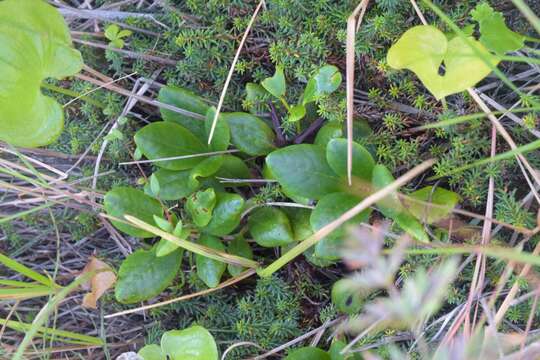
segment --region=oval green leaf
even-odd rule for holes
[[[139,356],[144,360],[166,360],[166,355],[162,353],[162,350],[160,346],[155,344],[150,344],[152,345],[147,345],[142,348],[138,353]]]
[[[210,188],[203,191],[199,191],[191,195],[188,199],[185,206],[186,210],[191,216],[196,226],[203,227],[207,225],[210,221],[212,216],[212,212],[216,203],[216,196],[215,192],[213,188]]]
[[[164,169],[163,168],[152,174],[151,178],[155,177],[158,181],[160,187],[159,196],[160,200],[178,200],[186,197],[190,195],[198,189],[198,183],[191,182],[191,170],[186,170],[176,171]],[[145,187],[145,192],[149,193],[150,186],[148,183]]]
[[[104,202],[105,209],[108,214],[117,218],[124,220],[124,215],[130,215],[150,224],[154,224],[154,215],[158,217],[163,217],[163,209],[158,201],[139,190],[129,187],[116,187],[111,190],[105,195]],[[112,223],[116,228],[129,235],[136,237],[147,238],[154,237],[155,235],[144,230],[136,228],[130,225],[113,220]]]
[[[174,251],[168,255],[159,257],[155,255],[155,247],[151,250],[138,250],[127,257],[121,264],[118,274],[118,279],[115,289],[115,296],[117,301],[126,304],[135,303],[153,298],[161,293],[166,287],[170,285],[176,276],[182,261],[182,253],[180,250]]]
[[[371,182],[373,167],[375,163],[370,153],[364,147],[353,141],[352,162],[352,175],[366,185]],[[326,150],[326,158],[328,163],[337,175],[343,177],[347,177],[347,139],[333,139],[328,142]]]
[[[288,218],[284,212],[274,207],[263,207],[253,211],[248,220],[249,230],[257,244],[258,244],[264,247],[273,247],[282,246],[294,242],[294,238],[290,222]]]
[[[196,265],[196,269],[198,277],[210,288],[213,288],[219,285],[222,276],[225,271],[227,266],[225,263],[206,257],[202,255],[197,254],[195,255]],[[219,238],[205,234],[202,234],[198,241],[199,244],[220,251],[225,252],[225,247],[222,243]]]
[[[208,152],[208,148],[194,135],[188,130],[182,126],[171,122],[154,122],[142,128],[135,134],[134,139],[138,149],[150,160],[181,156],[189,156]],[[157,166],[171,170],[183,170],[192,168],[206,158],[200,156],[181,159],[162,161],[158,161],[154,163]]]
[[[239,256],[248,259],[253,259],[253,254],[252,250],[250,246],[243,236],[239,235],[234,238],[229,244],[226,251],[230,254]],[[227,269],[231,276],[237,276],[245,269],[240,266],[236,265],[228,264]]]
[[[346,278],[347,279],[341,279],[335,282],[332,287],[331,296],[332,302],[336,307],[338,311],[351,315],[356,314],[360,311],[364,302],[363,298],[357,288],[354,284],[354,280]]]
[[[207,226],[201,229],[202,232],[217,236],[223,236],[232,232],[239,224],[241,219],[241,215],[244,207],[244,200],[240,195],[220,192],[216,193],[217,197],[217,201],[213,211],[213,215],[212,218]]]
[[[259,118],[249,113],[236,112],[234,113],[224,113],[220,116],[228,123],[230,130],[232,142],[238,149],[247,154],[254,156],[265,155],[274,150],[275,148],[273,142],[275,138],[275,135],[271,128],[263,121]]]
[[[318,348],[314,347],[301,347],[303,348],[296,349],[290,352],[285,359],[288,360],[331,360],[330,355],[326,352]]]
[[[275,97],[279,98],[285,95],[286,91],[286,84],[283,67],[281,66],[277,66],[275,72],[274,76],[264,79],[261,83],[262,87]]]
[[[404,205],[412,215],[423,222],[430,224],[437,222],[448,217],[452,210],[458,203],[460,199],[459,195],[454,192],[438,187],[434,189],[433,186],[427,186],[410,194],[403,201]],[[433,204],[436,206],[431,206],[428,204]]]

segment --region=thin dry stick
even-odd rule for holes
[[[237,149],[230,149],[232,150],[227,150],[210,152],[187,155],[185,155],[155,159],[141,160],[126,162],[119,163],[119,165],[131,165],[138,164],[151,163],[176,160],[185,159],[209,156],[207,157],[225,154],[235,153],[241,151]]]
[[[106,83],[86,92],[72,99],[61,107],[65,108],[74,102],[92,93],[109,85],[122,80],[130,77],[136,74],[137,74],[137,72],[133,72],[133,73],[123,76],[117,79],[112,80]]]
[[[352,186],[352,166],[353,130],[354,106],[354,75],[355,53],[355,34],[356,36],[357,23],[356,19],[359,12],[362,11],[358,21],[358,25],[360,25],[367,7],[369,0],[362,0],[347,20],[346,60],[346,89],[347,111],[347,170],[348,184]]]
[[[217,123],[220,112],[223,104],[226,93],[233,74],[242,49],[249,33],[252,27],[258,13],[265,1],[261,0],[258,5],[253,14],[241,40],[232,63],[221,94],[211,127],[208,140],[208,144],[210,144],[212,140]]]
[[[164,301],[140,307],[103,316],[106,319],[133,313],[167,305],[181,301],[187,300],[193,298],[211,293],[224,288],[232,285],[255,274],[257,272],[253,269],[248,269],[237,276],[227,280],[217,286],[217,287],[208,289],[194,293],[182,296]]]

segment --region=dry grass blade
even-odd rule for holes
[[[361,24],[362,19],[367,7],[369,0],[362,0],[360,3],[349,17],[347,21],[346,57],[346,79],[347,115],[347,174],[349,186],[352,184],[352,159],[353,137],[354,100],[354,75],[355,53],[355,37],[357,29],[357,17],[359,12],[362,11],[358,20],[358,24]]]
[[[147,310],[154,308],[163,306],[182,301],[208,294],[232,285],[253,275],[257,272],[253,269],[248,269],[237,276],[229,279],[220,284],[216,287],[207,289],[194,293],[167,300],[153,304],[148,305],[115,313],[104,316],[105,319],[109,319],[115,317],[129,314]]]
[[[255,20],[260,9],[265,4],[265,0],[260,0],[260,1],[251,18],[246,29],[238,47],[223,88],[218,104],[211,127],[208,139],[208,144],[211,144],[219,116],[224,100],[226,93],[237,63],[242,49]]]

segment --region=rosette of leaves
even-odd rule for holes
[[[60,134],[63,128],[64,117],[62,107],[53,99],[42,94],[40,88],[43,81],[48,78],[60,79],[75,74],[81,70],[83,63],[79,52],[73,49],[69,30],[64,20],[54,7],[41,0],[5,0],[0,2],[0,79],[0,139],[16,146],[33,147],[43,146],[52,143]]]

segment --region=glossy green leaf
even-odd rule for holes
[[[53,98],[45,96],[40,91],[41,84],[46,77],[59,79],[76,74],[81,70],[83,63],[79,52],[73,49],[69,29],[63,18],[54,7],[41,0],[5,0],[0,2],[0,140],[8,142],[15,146],[34,147],[48,145],[58,138],[63,128],[64,117],[62,108]]]
[[[230,130],[232,142],[238,149],[247,154],[252,156],[265,155],[272,151],[275,147],[273,143],[275,135],[271,128],[263,121],[259,118],[249,113],[237,112],[233,113],[224,113],[220,116],[228,123]]]
[[[314,199],[319,199],[329,193],[340,191],[342,181],[331,168],[326,161],[325,150],[321,147],[315,145],[305,144],[299,144],[286,147],[275,151],[268,155],[266,160],[269,170],[287,193],[292,195]]]
[[[174,330],[165,332],[162,337],[161,342],[161,347],[165,355],[169,356],[170,360],[218,360],[218,353],[217,346],[213,337],[205,328],[196,325],[182,330]]]
[[[210,221],[212,216],[212,212],[216,203],[216,196],[215,192],[213,188],[210,188],[203,191],[199,191],[191,195],[188,199],[186,203],[186,210],[191,216],[196,226],[203,227],[207,225]]]
[[[171,86],[166,86],[161,88],[158,97],[159,101],[200,115],[205,116],[210,106],[197,95],[189,91],[182,88]],[[160,110],[163,120],[169,122],[174,122],[186,128],[192,133],[201,141],[206,141],[205,121],[187,116],[161,107]]]
[[[172,242],[162,238],[156,246],[156,256],[160,257],[165,256],[178,249],[180,250],[180,257],[183,253],[183,249],[179,247],[179,246]],[[183,228],[180,220],[172,233],[176,236],[184,240],[187,240],[192,231],[188,228]]]
[[[346,346],[347,344],[344,342],[340,340],[334,340],[332,343],[328,352],[331,360],[363,360],[362,354],[358,353],[349,353],[342,355],[341,352]]]
[[[404,208],[399,199],[397,193],[392,193],[377,203],[378,210],[387,217],[392,219],[404,230],[419,241],[425,242],[429,242],[429,238],[426,233],[421,223]],[[382,165],[376,165],[373,170],[373,185],[377,191],[394,182],[394,178],[388,169]]]
[[[155,122],[141,128],[134,136],[135,143],[142,153],[149,159],[153,160],[157,159],[181,156],[188,156],[208,152],[207,146],[202,143],[199,139],[188,130],[182,126],[172,122]],[[162,161],[155,162],[155,165],[161,167],[171,170],[183,170],[192,168],[205,159],[205,157],[194,157],[190,158]]]
[[[418,219],[429,224],[439,221],[448,217],[452,210],[458,203],[460,199],[459,195],[454,192],[438,187],[434,189],[432,186],[427,186],[408,195],[412,200],[405,199],[403,203],[410,213]],[[414,200],[426,202],[427,204],[416,202]],[[429,203],[439,206],[430,206]]]
[[[138,250],[127,257],[121,264],[118,274],[118,278],[115,289],[115,296],[117,301],[126,304],[135,303],[153,298],[158,295],[166,288],[170,285],[176,276],[182,261],[181,251],[179,250],[173,252],[166,256],[158,257],[155,252],[155,247],[151,250]]]
[[[215,128],[211,143],[209,146],[209,151],[222,151],[226,150],[229,146],[231,137],[230,130],[227,120],[224,120],[221,113]],[[212,125],[214,119],[216,110],[215,106],[208,109],[206,115],[205,126],[206,136],[208,140]]]
[[[149,184],[151,193],[154,197],[159,197],[160,190],[160,186],[158,178],[154,176],[151,176],[149,180]]]
[[[331,360],[330,355],[326,352],[318,348],[314,347],[303,347],[298,349],[292,350],[287,356],[284,360]]]
[[[268,93],[261,85],[254,83],[246,83],[246,101],[248,105],[250,113],[256,114],[257,110],[255,105],[259,103],[263,97],[265,97]]]
[[[261,83],[262,87],[275,97],[279,98],[285,95],[286,91],[286,83],[283,68],[282,66],[277,66],[275,72],[274,76],[264,79]]]
[[[355,285],[353,279],[345,278],[337,281],[333,284],[331,294],[332,303],[335,305],[337,310],[344,313],[352,315],[358,313],[362,307],[364,302],[363,298]]]
[[[455,37],[449,42],[443,32],[432,26],[422,25],[408,29],[401,37],[388,51],[387,61],[390,66],[396,69],[408,69],[414,72],[433,95],[438,99],[463,91],[475,85],[489,74],[491,70],[462,37]],[[479,52],[495,66],[499,62],[481,43],[473,39],[469,38]],[[444,76],[439,74],[439,69],[442,64],[445,68]]]
[[[370,153],[361,145],[353,141],[352,164],[352,175],[362,182],[371,182],[373,167],[375,163]],[[326,158],[328,163],[335,173],[344,178],[347,176],[347,139],[332,139],[328,144],[326,150]]]
[[[291,122],[295,122],[300,120],[305,117],[306,113],[306,109],[304,105],[300,104],[290,107],[288,119]]]
[[[312,211],[308,209],[302,208],[288,208],[283,208],[283,209],[290,221],[294,236],[293,236],[295,241],[301,241],[307,238],[313,234],[313,231],[310,222],[310,218]]]
[[[361,200],[356,196],[345,193],[338,192],[329,194],[320,199],[310,217],[310,221],[313,231],[318,231],[326,225],[339,217],[348,210],[357,205]],[[348,225],[357,224],[368,220],[371,209],[366,209],[321,240],[315,246],[315,256],[327,260],[338,260],[341,256],[340,249],[345,236],[345,230]]]
[[[333,139],[343,137],[343,124],[336,122],[330,122],[321,127],[316,136],[313,144],[326,148],[328,143]]]
[[[130,187],[116,187],[109,191],[104,198],[104,206],[107,214],[123,220],[126,214],[136,217],[150,224],[154,223],[153,216],[163,217],[163,210],[159,202],[155,199],[147,195],[141,191]],[[146,238],[153,237],[154,234],[117,221],[111,221],[114,226],[126,234],[137,237]]]
[[[251,172],[248,167],[243,160],[237,157],[230,155],[224,155],[222,165],[216,174],[216,177],[219,177],[231,179],[248,179],[252,178]],[[238,186],[243,185],[246,183],[227,183],[226,186]]]
[[[241,219],[241,215],[244,207],[244,200],[240,195],[228,193],[223,193],[216,193],[217,197],[217,202],[214,208],[212,218],[207,226],[201,229],[201,231],[217,236],[223,236],[232,232],[239,224]]]
[[[222,276],[226,269],[227,264],[198,254],[195,255],[197,275],[209,288],[213,288],[219,285]],[[198,241],[199,244],[220,251],[225,252],[225,247],[222,243],[219,238],[206,234],[202,234]]]
[[[255,210],[250,214],[248,222],[249,230],[257,244],[258,244],[264,247],[273,247],[282,246],[293,242],[294,238],[290,222],[285,213],[277,208],[271,207],[262,207]]]
[[[500,12],[495,12],[491,6],[486,1],[478,4],[471,13],[472,18],[479,23],[480,31],[481,35],[479,41],[489,49],[497,53],[502,54],[521,49],[524,45],[525,38],[524,36],[509,29],[505,23],[504,15]]]
[[[176,200],[184,198],[190,195],[198,189],[198,183],[193,183],[191,180],[191,170],[186,170],[176,171],[164,169],[160,169],[151,175],[150,182],[153,177],[157,178],[160,186],[159,197],[162,200]],[[145,187],[145,191],[149,190],[150,185],[149,184]]]
[[[342,80],[342,76],[337,67],[332,65],[325,65],[319,69],[315,75],[309,80],[304,92],[303,99],[303,105],[316,100],[322,96],[327,95],[335,91],[340,85]]]
[[[118,34],[120,30],[119,26],[116,24],[112,24],[107,26],[104,33],[105,36],[108,40],[112,40],[116,39]]]
[[[162,230],[168,232],[172,232],[174,228],[172,224],[167,220],[158,216],[154,215],[153,218],[155,224]]]
[[[166,356],[165,353],[164,355],[160,346],[155,344],[150,344],[152,345],[148,345],[144,346],[140,351],[139,349],[138,355],[144,360],[166,360]]]
[[[216,156],[212,156],[206,157],[191,170],[190,175],[190,187],[200,187],[200,178],[208,177],[215,174],[221,167],[224,161],[224,156],[220,155]]]
[[[250,246],[243,236],[240,235],[235,237],[232,241],[230,241],[227,248],[227,252],[230,254],[239,256],[248,259],[253,259],[253,254],[252,250]],[[231,276],[236,276],[240,274],[245,269],[240,266],[236,265],[228,264],[227,269]]]

